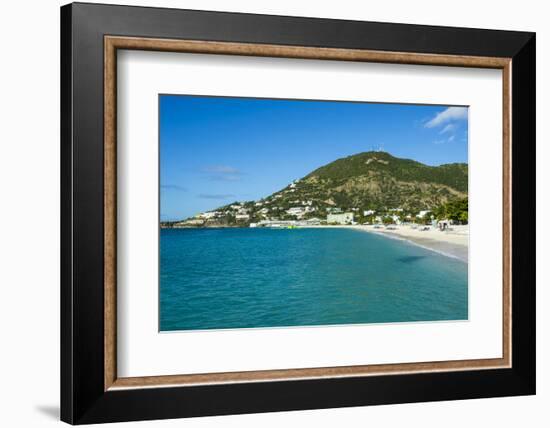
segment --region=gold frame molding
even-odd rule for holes
[[[511,185],[512,181],[511,144],[511,58],[506,58],[390,52],[362,50],[237,43],[109,36],[104,36],[104,386],[104,390],[152,387],[185,386],[208,384],[347,377],[396,374],[505,368],[511,367],[511,270]],[[503,84],[503,277],[503,322],[502,326],[503,342],[502,358],[412,363],[272,370],[121,378],[117,377],[116,356],[117,329],[116,312],[116,238],[117,234],[116,201],[117,175],[116,125],[117,49],[271,57],[407,64],[501,69]]]

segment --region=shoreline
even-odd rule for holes
[[[468,263],[469,226],[465,225],[452,226],[453,231],[443,231],[430,227],[430,229],[425,231],[419,229],[424,226],[419,225],[417,229],[412,229],[410,225],[393,225],[397,229],[391,230],[383,228],[379,229],[375,229],[373,225],[324,225],[320,226],[300,226],[300,228],[339,228],[355,230],[379,235],[391,239],[395,239],[405,241],[431,251],[433,251],[445,256],[461,260],[463,262]]]
[[[377,234],[392,239],[401,240],[448,257],[454,258],[468,264],[468,248],[467,244],[460,244],[443,240],[439,240],[422,237],[413,237],[405,235],[400,235],[397,233],[391,233],[391,231],[384,231],[364,230],[364,231]],[[443,234],[444,232],[439,232]]]
[[[402,240],[449,257],[456,258],[468,264],[468,249],[469,233],[468,226],[454,226],[452,231],[441,231],[437,229],[430,228],[430,230],[422,231],[419,229],[413,229],[409,226],[395,226],[396,230],[376,229],[372,226],[363,226],[354,226],[359,230],[384,236],[388,238]]]

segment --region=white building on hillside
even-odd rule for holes
[[[249,220],[250,216],[249,214],[243,213],[239,213],[235,215],[235,219],[238,220]]]
[[[300,206],[298,207],[292,207],[287,210],[286,211],[287,214],[300,218],[304,216],[307,213],[315,211],[314,207],[308,206]]]
[[[354,214],[350,212],[345,212],[347,213],[328,214],[327,217],[327,223],[329,224],[333,223],[340,224],[350,224],[353,222],[354,218]]]
[[[287,210],[286,211],[287,214],[299,217],[303,215],[305,212],[305,211],[304,207],[292,207]]]
[[[214,211],[210,212],[206,212],[199,214],[199,217],[204,219],[208,219],[215,218],[221,215],[221,213],[217,211]]]

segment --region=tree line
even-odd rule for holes
[[[468,224],[468,198],[463,198],[465,199],[460,199],[451,201],[441,205],[434,209],[433,213],[436,219],[440,220],[445,219],[449,219],[462,224]]]

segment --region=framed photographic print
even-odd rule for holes
[[[62,420],[75,424],[535,394],[535,35],[531,33],[103,5],[75,4],[61,7],[62,192],[61,395]]]

